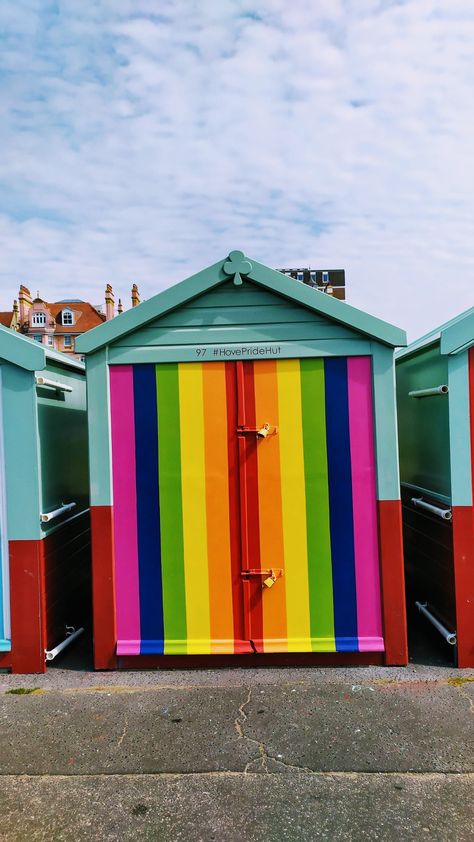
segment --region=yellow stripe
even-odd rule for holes
[[[311,643],[306,518],[306,502],[303,439],[300,369],[299,360],[282,360],[277,362],[279,402],[279,427],[283,526],[285,561],[285,575],[287,618],[288,651],[311,651]]]
[[[202,365],[197,363],[180,363],[179,368],[179,390],[183,520],[184,557],[188,654],[210,654],[210,626],[206,499],[203,394]]]

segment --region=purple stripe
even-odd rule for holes
[[[135,444],[134,400],[133,387],[133,368],[129,365],[110,367],[110,392],[113,469],[113,503],[114,537],[117,644],[117,654],[140,655],[140,617],[137,512]]]
[[[382,626],[376,498],[376,487],[372,393],[371,361],[369,357],[353,357],[348,359],[348,385],[353,504],[355,563],[359,651],[380,651],[384,649]]]

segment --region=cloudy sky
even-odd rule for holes
[[[411,339],[474,303],[473,210],[474,6],[469,0],[154,0],[4,0],[0,5],[0,309],[8,309],[21,281],[50,300],[76,296],[98,303],[106,281],[126,300],[133,280],[145,298],[239,248],[271,266],[310,265],[315,268],[346,268],[349,302],[408,329]]]

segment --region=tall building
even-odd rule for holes
[[[106,284],[104,304],[94,305],[79,299],[68,298],[58,302],[45,302],[39,294],[33,299],[29,290],[25,285],[20,286],[18,300],[14,301],[12,311],[0,312],[0,324],[22,333],[32,339],[50,347],[76,357],[80,357],[75,351],[75,343],[77,336],[115,317],[115,299],[112,286]],[[133,284],[131,294],[132,307],[141,302],[137,285]],[[117,313],[120,314],[123,310],[121,299],[118,299]]]
[[[285,268],[277,270],[284,274],[323,292],[331,295],[340,300],[345,300],[345,270],[314,270],[310,268]]]

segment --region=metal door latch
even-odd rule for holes
[[[237,435],[254,435],[258,438],[265,438],[270,435],[275,435],[278,433],[278,429],[275,425],[271,425],[267,422],[262,425],[257,427],[251,427],[244,425],[239,425],[237,429]]]

